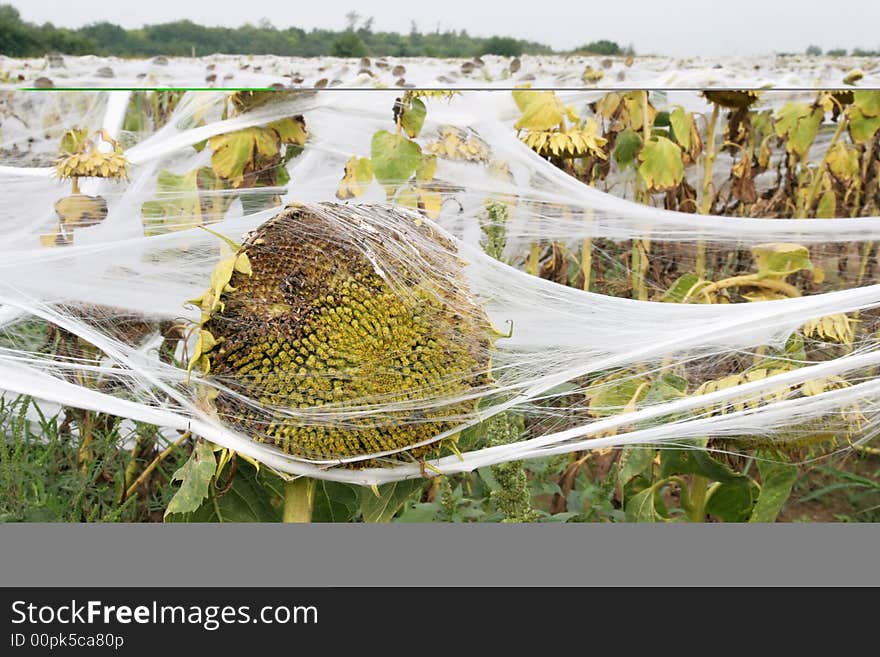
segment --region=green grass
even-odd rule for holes
[[[795,504],[806,509],[811,507],[821,511],[826,518],[842,522],[880,522],[880,464],[877,457],[863,456],[855,459],[848,459],[846,463],[836,467],[832,465],[823,465],[816,468],[812,477],[807,477],[801,488],[802,495],[796,498]],[[820,512],[811,513],[807,510],[805,519],[809,520]]]
[[[65,426],[58,416],[47,417],[29,397],[0,398],[0,522],[138,522],[161,521],[162,513],[173,491],[167,484],[171,474],[187,455],[183,448],[159,465],[148,482],[129,498],[123,501],[123,490],[126,484],[126,472],[133,459],[132,452],[124,446],[140,435],[142,444],[150,445],[136,464],[138,473],[154,456],[155,429],[139,425],[125,436],[120,430],[120,422],[103,416],[95,424],[102,427],[93,433],[89,459],[81,463],[79,437]],[[28,420],[28,410],[39,419]]]
[[[0,522],[159,522],[178,484],[171,484],[171,476],[189,456],[190,446],[186,441],[172,452],[126,500],[123,493],[165,446],[158,443],[156,427],[138,424],[124,430],[128,424],[98,413],[91,418],[94,429],[88,457],[82,460],[76,420],[64,423],[64,416],[46,416],[31,398],[0,399]],[[795,489],[779,520],[801,522],[880,522],[880,456],[852,452],[817,464],[801,466]],[[616,491],[618,479],[612,464],[614,453],[592,455],[583,467],[571,471],[572,459],[563,456],[526,462],[530,499],[542,522],[618,522],[625,519]],[[494,505],[491,492],[499,488],[490,467],[475,472],[426,481],[402,498],[393,520],[400,522],[498,522],[503,516]],[[176,521],[278,521],[279,510],[272,505],[272,484],[277,478],[265,469],[258,473],[242,461],[235,475],[226,472],[221,478],[225,491],[214,491],[203,512]],[[356,488],[324,482],[320,488],[315,521],[356,521],[363,518]],[[69,411],[72,418],[82,411]]]

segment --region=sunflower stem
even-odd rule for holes
[[[285,486],[283,514],[282,518],[284,523],[306,523],[311,522],[312,518],[316,486],[317,480],[309,477],[299,477],[293,480],[286,482]]]
[[[704,164],[704,172],[700,204],[698,210],[699,214],[706,215],[711,211],[712,203],[712,195],[711,191],[713,166],[716,158],[715,141],[716,126],[720,113],[720,105],[715,104],[707,128],[705,157]],[[700,239],[697,244],[697,250],[695,268],[696,275],[701,279],[705,278],[706,270],[706,242]]]
[[[694,475],[691,483],[689,499],[690,504],[690,508],[688,512],[688,519],[692,522],[704,522],[706,513],[706,502],[709,479],[700,475]]]

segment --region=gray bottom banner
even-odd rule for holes
[[[544,525],[29,525],[0,525],[0,585],[15,587],[58,586],[129,587],[145,586],[300,587],[389,586],[566,586],[879,585],[880,570],[877,566],[880,525]]]

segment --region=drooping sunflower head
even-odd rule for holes
[[[759,95],[758,91],[752,90],[738,90],[720,89],[718,90],[707,90],[703,91],[704,97],[712,103],[730,109],[744,109],[754,104],[759,99]]]
[[[253,438],[303,458],[329,460],[400,451],[431,442],[433,437],[450,429],[475,410],[474,391],[488,384],[489,359],[496,333],[483,309],[472,295],[454,244],[414,213],[386,206],[351,206],[331,203],[290,207],[248,235],[235,258],[238,263],[205,314],[201,329],[199,363],[220,385],[212,402],[220,418]]]

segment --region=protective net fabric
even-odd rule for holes
[[[529,83],[536,87],[569,88],[592,86],[627,88],[814,88],[840,85],[847,74],[858,69],[865,87],[880,83],[880,65],[875,58],[780,55],[732,58],[678,58],[659,56],[526,55],[516,58],[487,55],[475,59],[399,57],[349,58],[321,57],[288,57],[265,55],[212,55],[201,57],[158,57],[146,59],[88,56],[75,57],[50,54],[45,57],[17,59],[0,56],[1,85],[7,88],[28,88],[45,86],[86,88],[141,87],[204,87],[249,88],[278,86],[302,88],[357,88],[418,86],[423,87],[473,89],[492,87],[504,88]]]
[[[880,217],[813,219],[707,216],[660,209],[627,199],[625,180],[611,180],[607,191],[585,185],[523,145],[513,127],[519,112],[509,91],[472,91],[450,98],[426,98],[427,114],[418,142],[438,155],[430,189],[419,187],[412,203],[388,202],[386,184],[353,181],[358,197],[340,200],[340,180],[352,156],[369,156],[375,133],[389,129],[396,91],[291,91],[233,112],[226,93],[191,92],[178,97],[160,122],[131,126],[132,94],[55,92],[39,102],[13,94],[6,100],[11,111],[52,128],[34,141],[32,161],[22,161],[21,132],[3,133],[5,158],[0,169],[0,388],[58,405],[89,409],[199,435],[285,472],[365,484],[468,470],[492,463],[609,446],[710,441],[717,449],[736,450],[759,444],[801,449],[823,442],[844,446],[876,435],[880,353],[875,339],[880,288],[873,244],[880,232]],[[104,199],[97,218],[59,225],[57,201],[69,192],[45,161],[71,123],[108,134],[98,150],[124,149],[128,179],[82,179],[78,195]],[[290,178],[268,177],[269,165],[239,175],[262,186],[202,184],[216,151],[229,145],[211,139],[253,127],[272,126],[281,141],[301,124],[308,130],[304,143],[259,151]],[[761,257],[797,258],[799,285],[764,281],[766,300],[748,304],[735,286],[675,286],[700,253],[708,267],[743,275]],[[559,284],[554,273],[571,267],[571,253],[589,243],[597,275],[591,292]],[[518,442],[486,447],[481,422],[508,411],[528,418]],[[645,299],[628,299],[616,285],[636,271],[629,256],[635,248],[650,249],[651,266],[638,271]],[[559,92],[565,102],[584,108],[602,96],[599,91]],[[696,108],[705,103],[696,93],[669,92],[668,102]],[[544,278],[527,273],[529,252],[539,253]],[[770,107],[799,96],[791,92],[763,99]],[[61,102],[73,113],[51,121]],[[832,138],[825,130],[815,140],[819,150]]]

